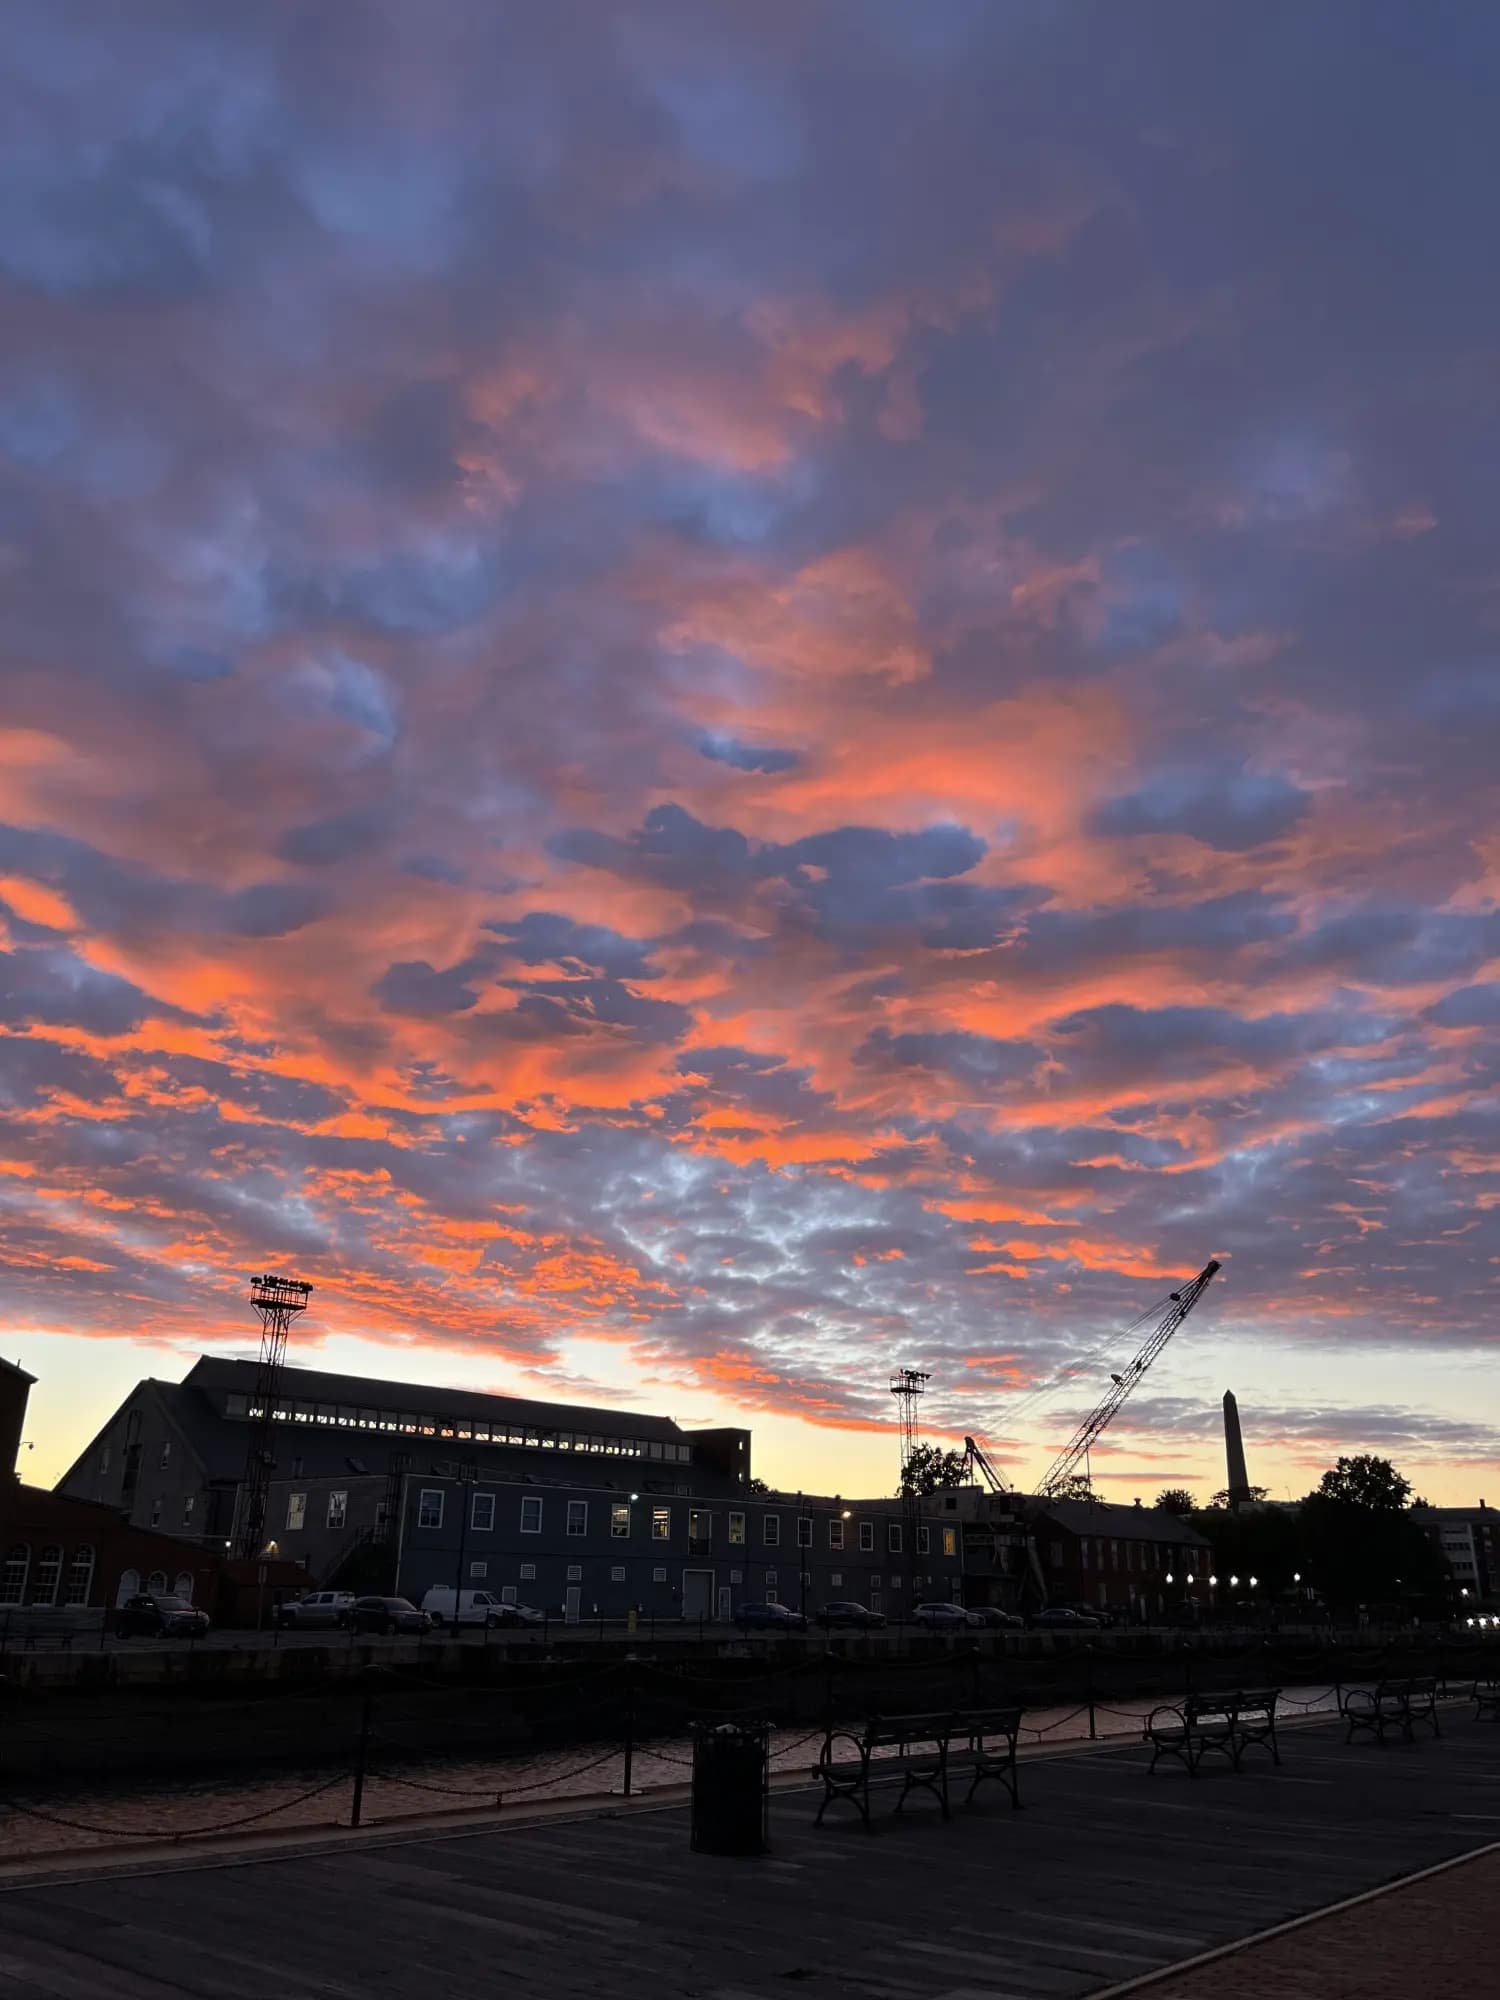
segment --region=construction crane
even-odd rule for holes
[[[971,1472],[977,1468],[991,1492],[998,1495],[1004,1494],[1009,1490],[999,1477],[986,1453],[973,1437],[966,1436],[964,1440],[966,1471]]]
[[[1136,1357],[1122,1373],[1112,1375],[1112,1388],[1076,1431],[1064,1450],[1058,1456],[1037,1488],[1040,1497],[1056,1497],[1078,1465],[1110,1423],[1219,1271],[1220,1262],[1211,1259],[1195,1279],[1170,1296],[1166,1311],[1159,1317]]]

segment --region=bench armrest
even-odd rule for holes
[[[1167,1717],[1172,1718],[1171,1724],[1162,1726],[1171,1727],[1185,1731],[1189,1726],[1186,1708],[1164,1703],[1151,1711],[1144,1724],[1143,1735],[1148,1740],[1153,1736],[1158,1726],[1158,1718]]]

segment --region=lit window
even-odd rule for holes
[[[329,1529],[343,1529],[347,1519],[347,1490],[333,1490],[328,1493],[326,1525]]]
[[[440,1489],[421,1489],[419,1497],[418,1527],[425,1529],[438,1529],[442,1527],[444,1510],[444,1492]]]
[[[542,1518],[543,1502],[541,1496],[524,1496],[521,1502],[520,1529],[521,1533],[534,1534],[540,1533],[542,1529]]]
[[[942,1552],[945,1557],[954,1557],[957,1552],[957,1530],[951,1527],[946,1527],[943,1531],[943,1545]]]
[[[295,1492],[288,1495],[285,1528],[290,1531],[301,1530],[305,1524],[307,1496],[305,1492]]]
[[[729,1524],[728,1537],[730,1545],[739,1546],[744,1545],[746,1538],[746,1517],[744,1513],[731,1511],[729,1515]]]
[[[630,1536],[631,1523],[630,1506],[626,1503],[612,1503],[610,1517],[610,1534],[612,1539],[626,1539]]]
[[[570,1499],[567,1503],[566,1534],[570,1537],[583,1537],[587,1531],[588,1502]]]
[[[655,1506],[652,1515],[652,1540],[666,1540],[670,1538],[671,1517],[669,1508],[662,1506]]]

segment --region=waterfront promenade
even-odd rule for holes
[[[920,1800],[898,1821],[883,1806],[869,1835],[852,1821],[814,1830],[811,1791],[777,1793],[770,1857],[742,1863],[690,1854],[682,1805],[560,1818],[528,1826],[379,1834],[284,1853],[267,1846],[205,1860],[183,1855],[111,1877],[58,1869],[53,1879],[0,1890],[0,2000],[87,1995],[308,2000],[321,1995],[464,2000],[515,1985],[542,2000],[699,1996],[699,2000],[768,2000],[794,1992],[826,2000],[1029,2000],[1104,1992],[1500,1839],[1500,1728],[1450,1708],[1441,1740],[1344,1747],[1341,1728],[1324,1722],[1286,1730],[1281,1770],[1259,1761],[1192,1780],[1175,1768],[1148,1777],[1139,1745],[1083,1747],[1023,1761],[1023,1813],[996,1797],[944,1825]],[[1465,1885],[1487,1862],[1432,1879],[1449,1919],[1427,1932],[1419,1987],[1378,1984],[1383,1931],[1400,1928],[1398,1898],[1363,1905],[1334,1954],[1366,1953],[1365,1984],[1286,1983],[1319,1928],[1311,1925],[1283,1940],[1279,1993],[1482,1992],[1497,1946]],[[1192,1968],[1154,1989],[1202,2000],[1248,1992],[1245,1956]],[[1440,1983],[1443,1952],[1476,1955],[1474,1984]]]

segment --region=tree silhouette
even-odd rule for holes
[[[1197,1502],[1191,1492],[1185,1488],[1169,1487],[1162,1490],[1157,1496],[1154,1504],[1157,1509],[1186,1518],[1196,1511]]]
[[[971,1482],[971,1474],[966,1454],[958,1451],[948,1451],[931,1444],[922,1443],[917,1445],[903,1469],[896,1491],[900,1498],[912,1492],[919,1496],[926,1496],[941,1488],[963,1485]]]

